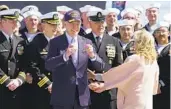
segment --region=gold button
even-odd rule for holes
[[[47,74],[50,75],[50,73]]]
[[[41,80],[41,78],[38,79]]]

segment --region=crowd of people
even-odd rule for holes
[[[57,6],[56,11],[42,14],[38,7],[33,5],[26,6],[22,9],[12,9],[5,5],[0,5],[0,108],[3,109],[170,109],[170,59],[171,53],[170,46],[171,24],[171,13],[167,13],[164,17],[164,21],[158,21],[159,12],[160,8],[160,4],[155,3],[149,5],[144,9],[140,6],[125,9],[121,12],[116,8],[110,8],[102,9],[96,6],[86,5],[78,10],[74,10],[66,6]],[[142,25],[140,17],[144,10],[149,22],[144,26]],[[21,29],[21,21],[25,26]],[[117,19],[120,13],[121,19]]]

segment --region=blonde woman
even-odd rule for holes
[[[159,69],[158,65],[156,61],[157,55],[155,49],[153,36],[148,32],[144,30],[140,30],[136,32],[135,33],[134,38],[135,42],[134,44],[135,50],[135,54],[133,55],[128,57],[125,61],[125,63],[117,67],[111,69],[104,74],[94,74],[93,72],[89,72],[89,78],[98,80],[99,81],[104,81],[104,83],[92,83],[89,85],[90,89],[95,91],[99,93],[105,90],[109,90],[109,89],[117,87],[118,89],[117,101],[118,109],[153,109],[152,106],[152,96],[153,94],[157,94],[158,84],[159,73]]]

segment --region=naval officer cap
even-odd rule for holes
[[[119,27],[126,26],[134,26],[135,25],[135,21],[133,20],[123,19],[118,21],[118,25]]]
[[[38,7],[33,5],[29,5],[25,7],[21,10],[21,14],[22,14],[24,18],[26,18],[33,15],[39,17],[42,15],[39,11]]]
[[[7,10],[10,8],[6,5],[0,5],[0,11]]]
[[[85,5],[84,7],[79,8],[79,9],[81,13],[86,12],[90,11],[88,10],[93,6],[89,5]]]
[[[64,16],[64,21],[70,22],[70,23],[74,21],[81,21],[81,16],[79,12],[80,11],[75,10],[71,10],[71,11],[66,12]]]
[[[73,9],[67,6],[57,6],[56,9],[59,13],[59,11],[66,12],[73,10]]]
[[[105,19],[105,15],[106,17],[104,10],[101,10],[103,9],[96,7],[91,8],[88,12],[87,15],[88,16],[90,20],[95,22],[104,21]]]
[[[121,17],[123,18],[127,13],[131,13],[135,15],[137,17],[138,14],[136,10],[132,8],[128,8],[124,9],[121,13]]]
[[[10,9],[6,10],[0,11],[0,18],[3,19],[8,19],[20,21],[20,16],[21,18],[20,11],[19,9]]]
[[[59,24],[60,24],[61,18],[60,19],[60,14],[57,12],[50,12],[48,13],[47,13],[41,16],[40,18],[42,23],[45,22],[49,24],[54,24],[52,25]]]
[[[155,8],[160,9],[161,5],[160,3],[154,3],[150,4],[146,6],[146,10],[148,10],[152,8]]]
[[[107,15],[110,13],[116,13],[114,14],[119,15],[120,11],[119,9],[115,8],[108,8],[104,10],[104,14]]]

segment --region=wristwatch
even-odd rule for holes
[[[104,74],[95,74],[95,80],[99,81],[103,81],[102,76]]]

